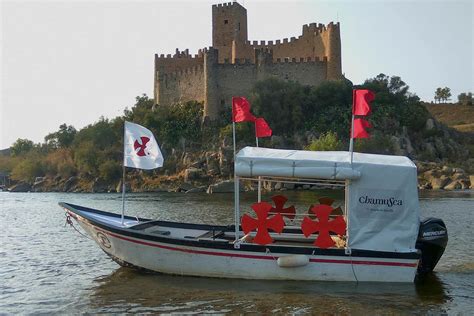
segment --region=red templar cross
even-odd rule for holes
[[[150,138],[144,136],[140,137],[141,143],[141,144],[137,141],[139,140],[135,140],[134,145],[134,149],[136,150],[136,154],[141,157],[146,156],[146,154],[145,150],[147,146],[147,144],[150,140]]]
[[[329,216],[333,209],[330,205],[319,204],[311,208],[311,210],[317,217],[318,221],[314,221],[307,217],[304,218],[301,227],[303,234],[307,237],[311,235],[312,233],[319,232],[318,236],[313,244],[320,248],[327,248],[331,247],[335,245],[335,243],[330,236],[330,232],[334,232],[340,235],[344,235],[346,231],[346,222],[342,216],[337,216],[334,220],[329,221]]]
[[[270,198],[274,201],[275,207],[272,207],[269,213],[270,214],[279,214],[277,213],[283,214],[281,215],[290,219],[294,219],[296,211],[294,206],[291,206],[287,208],[283,208],[283,207],[288,200],[285,196],[281,195],[277,195]]]
[[[242,218],[241,222],[244,233],[247,234],[252,231],[256,230],[257,232],[255,238],[252,240],[256,243],[261,245],[265,245],[274,242],[269,233],[268,228],[278,233],[282,233],[284,226],[284,222],[283,218],[281,214],[277,214],[273,217],[267,218],[268,214],[272,208],[270,204],[266,202],[261,202],[259,203],[255,203],[251,206],[257,215],[257,219],[255,219],[246,214]]]

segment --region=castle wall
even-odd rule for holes
[[[303,25],[303,30],[302,35],[298,37],[284,38],[283,40],[269,41],[255,41],[239,42],[233,43],[233,53],[232,60],[236,59],[249,58],[255,62],[254,57],[253,50],[263,48],[271,49],[273,52],[273,60],[276,62],[279,57],[282,61],[286,58],[306,59],[309,58],[313,59],[317,57],[322,60],[326,57],[327,59],[335,62],[339,61],[339,69],[340,67],[340,36],[339,23],[336,24],[330,23],[327,27],[322,24],[313,23],[308,25]],[[337,72],[338,66],[333,69]]]
[[[166,74],[162,74],[158,71],[158,79],[156,83],[156,88],[158,91],[157,103],[163,105],[172,105],[170,104],[185,102],[191,100],[195,100],[203,102],[205,101],[204,85],[203,86],[204,78],[204,67],[200,65],[194,67]]]
[[[282,61],[275,63],[267,63],[260,65],[239,60],[237,64],[218,64],[216,68],[216,73],[218,85],[218,102],[221,109],[230,107],[232,96],[249,96],[251,89],[257,81],[263,80],[269,78],[273,78],[296,81],[304,85],[316,86],[326,80],[326,62],[322,61],[301,61],[293,60]]]

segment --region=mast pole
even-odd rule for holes
[[[235,240],[234,247],[239,249],[240,245],[238,244],[239,236],[239,221],[240,217],[239,210],[239,180],[237,176],[236,175],[235,165],[236,157],[236,138],[235,123],[234,118],[232,123],[233,137],[233,145],[234,167],[234,210],[235,232]]]
[[[258,180],[258,202],[261,202],[261,178],[259,175]],[[259,141],[257,136],[256,138],[256,146],[258,149],[259,145]]]
[[[123,137],[124,145],[124,151],[123,168],[122,187],[122,204],[121,221],[121,225],[124,226],[124,221],[125,203],[125,192],[126,188],[125,181],[126,174],[125,159],[125,151],[126,143],[125,145],[126,139],[126,135],[125,120],[124,122],[124,139]]]
[[[351,166],[352,168],[353,159],[353,155],[354,137],[354,109],[355,95],[355,91],[357,91],[353,88],[352,94],[353,98],[352,106],[351,113],[352,111],[351,122],[351,126],[350,141],[350,145],[349,149],[351,157],[350,160]]]

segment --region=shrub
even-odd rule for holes
[[[35,178],[40,176],[44,176],[44,171],[42,162],[38,158],[29,157],[20,161],[13,169],[11,175],[12,179],[20,181],[33,182]]]
[[[354,145],[355,151],[360,152],[366,153],[381,154],[393,154],[394,150],[392,141],[390,136],[386,135],[378,134],[374,133],[370,138],[360,139],[354,139]]]
[[[116,180],[120,179],[122,169],[119,163],[114,161],[109,160],[104,162],[99,166],[99,176],[104,180],[110,182],[116,181]]]
[[[321,134],[319,138],[312,141],[310,145],[309,145],[304,149],[315,151],[334,151],[341,150],[342,148],[342,143],[338,138],[336,133],[334,132],[329,132]]]

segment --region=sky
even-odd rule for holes
[[[194,55],[199,48],[212,46],[211,5],[222,1],[189,0],[185,1],[109,1],[12,1],[0,0],[0,75],[0,149],[8,147],[20,137],[43,143],[45,135],[57,131],[63,122],[79,129],[98,120],[101,116],[111,118],[122,115],[125,108],[134,106],[135,97],[144,93],[153,97],[153,73],[154,53],[173,54],[176,48],[182,50],[188,48]],[[356,85],[381,73],[400,76],[422,100],[432,101],[436,87],[450,87],[454,98],[461,92],[474,91],[473,17],[474,6],[471,0],[447,1],[408,0],[312,1],[286,1],[240,0],[241,4],[247,9],[249,40],[273,40],[301,36],[302,24],[341,22],[342,58],[343,74]]]

